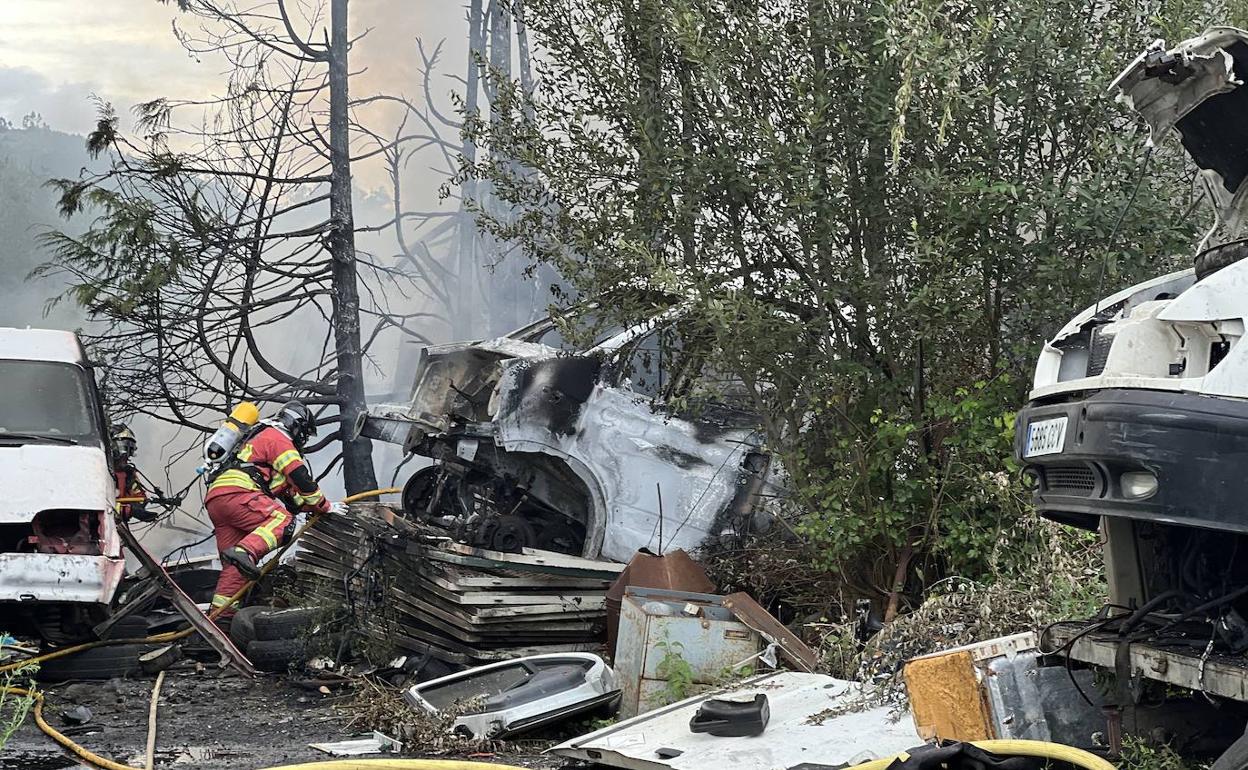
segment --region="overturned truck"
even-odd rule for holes
[[[617,332],[587,349],[543,341],[559,337],[554,322],[543,321],[494,340],[429,347],[422,352],[409,402],[373,406],[358,428],[363,436],[402,445],[406,453],[433,461],[408,479],[402,499],[406,515],[443,526],[460,542],[512,553],[527,547],[626,562],[637,550],[695,549],[720,538],[736,538],[771,526],[773,504],[782,491],[781,470],[765,449],[756,416],[723,403],[702,404],[690,414],[670,406],[674,397],[690,384],[689,370],[664,372],[664,330],[678,322],[674,313]]]

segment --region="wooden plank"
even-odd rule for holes
[[[1137,642],[1131,645],[1129,657],[1132,674],[1177,686],[1235,700],[1248,702],[1248,660],[1211,654],[1201,671],[1201,653],[1179,652]],[[1072,660],[1114,671],[1119,645],[1118,637],[1107,634],[1090,634],[1080,637],[1071,644],[1072,639],[1084,632],[1086,625],[1065,623],[1049,628],[1044,646],[1047,649],[1065,649],[1070,644],[1068,655]]]

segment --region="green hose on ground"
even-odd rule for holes
[[[995,739],[969,742],[974,746],[997,755],[1034,757],[1062,761],[1087,770],[1117,770],[1112,763],[1087,751],[1066,745],[1042,741],[1028,740]],[[871,761],[849,768],[849,770],[884,770],[896,760],[908,758],[908,754],[904,753],[896,756]]]

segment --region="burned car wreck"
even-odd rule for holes
[[[714,539],[735,537],[767,528],[772,520],[770,508],[783,489],[781,470],[764,448],[755,416],[722,403],[706,403],[689,414],[668,406],[668,400],[689,377],[662,370],[662,331],[676,322],[671,314],[616,333],[587,349],[564,349],[540,341],[557,333],[553,322],[540,322],[496,340],[431,347],[423,351],[409,403],[372,406],[359,428],[363,436],[402,445],[407,453],[431,459],[433,464],[416,472],[405,484],[402,504],[407,515],[445,527],[460,541],[500,551],[517,551],[527,547],[626,562],[638,549],[695,549]]]

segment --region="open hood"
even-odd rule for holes
[[[1119,99],[1141,114],[1151,127],[1150,143],[1157,143],[1171,128],[1178,131],[1183,146],[1199,168],[1222,227],[1229,233],[1237,232],[1243,222],[1248,173],[1248,90],[1242,87],[1248,80],[1248,32],[1231,27],[1215,27],[1168,50],[1162,40],[1155,41],[1116,78],[1111,88],[1119,91]]]

